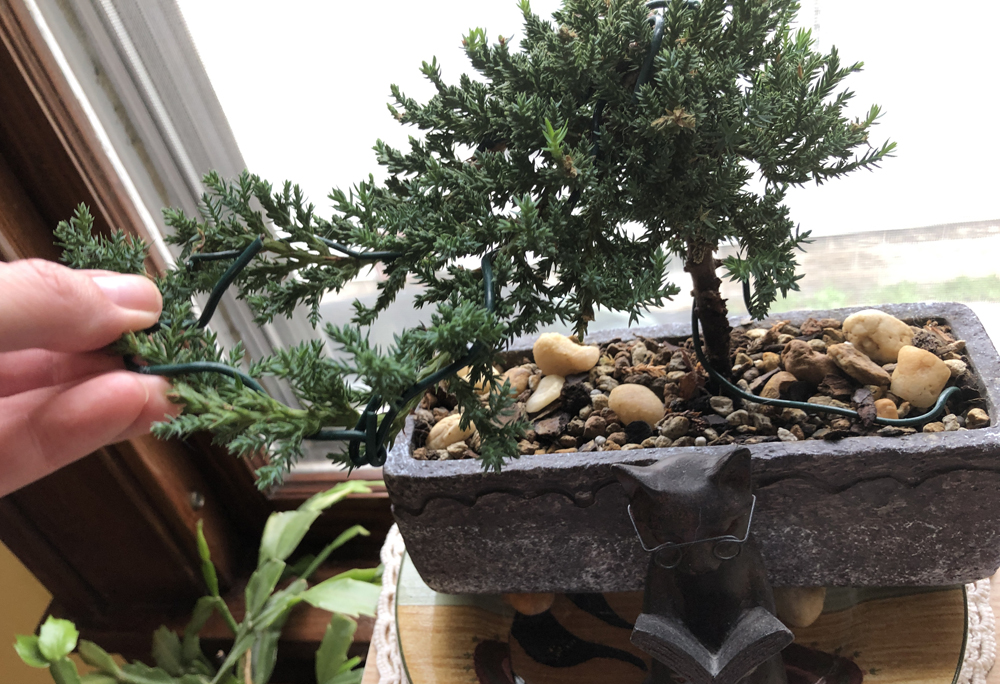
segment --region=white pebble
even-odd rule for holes
[[[565,383],[565,378],[559,375],[546,375],[539,383],[537,388],[534,392],[528,399],[525,405],[525,410],[529,413],[533,413],[539,411],[547,406],[553,401],[560,396],[563,387]]]
[[[890,390],[893,394],[919,408],[927,408],[933,405],[951,377],[951,371],[943,361],[931,352],[911,346],[904,346],[899,350],[897,366],[893,372]]]
[[[848,341],[874,361],[880,364],[896,362],[900,348],[911,344],[913,332],[908,325],[894,316],[875,309],[869,309],[852,314],[843,321],[842,328]]]
[[[429,450],[439,450],[461,441],[473,435],[475,429],[471,422],[464,431],[458,426],[462,417],[458,414],[453,414],[444,417],[432,427],[428,435],[425,446]]]
[[[707,440],[704,436],[700,436],[695,438],[695,446],[700,447],[702,447],[707,445]]]
[[[600,351],[597,347],[580,345],[568,337],[557,333],[543,333],[533,345],[533,352],[535,363],[545,375],[556,375],[563,376],[587,372],[596,365],[600,356]]]

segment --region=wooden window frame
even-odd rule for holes
[[[252,462],[240,461],[201,435],[188,440],[163,442],[148,436],[109,446],[0,500],[0,538],[54,596],[50,612],[74,619],[85,636],[128,658],[149,658],[151,631],[161,623],[179,627],[203,589],[195,536],[197,522],[202,520],[227,598],[237,616],[241,613],[242,589],[255,564],[257,539],[269,512],[294,508],[308,497],[344,479],[345,473],[292,474],[283,486],[262,494],[255,485]],[[90,206],[101,232],[117,226],[148,240],[140,213],[24,0],[0,0],[0,255],[6,261],[25,258],[58,259],[51,229],[82,201]],[[348,566],[377,565],[379,547],[392,521],[387,495],[381,486],[373,494],[355,496],[324,514],[305,543],[317,546],[352,523],[365,525],[372,535],[346,545],[320,574]],[[327,613],[307,607],[297,609],[285,632],[279,678],[292,679],[307,669],[328,621]],[[354,650],[363,655],[371,634],[371,620],[361,620]],[[205,643],[223,645],[228,637],[222,624],[209,623]],[[377,481],[381,471],[356,471],[353,477]],[[162,272],[165,263],[154,256],[150,267]]]

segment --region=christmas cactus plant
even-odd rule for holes
[[[876,105],[854,120],[844,113],[853,93],[842,85],[862,64],[842,64],[836,51],[818,53],[810,33],[791,26],[798,6],[793,0],[679,0],[646,3],[635,0],[566,0],[550,21],[539,17],[521,0],[524,28],[520,45],[473,28],[462,42],[478,81],[464,75],[451,85],[434,59],[420,68],[437,93],[424,104],[392,87],[391,116],[417,133],[405,151],[377,141],[375,151],[388,179],[331,192],[333,212],[323,216],[291,183],[277,189],[250,173],[230,182],[210,173],[200,218],[168,210],[165,217],[186,265],[160,279],[167,307],[158,330],[125,336],[119,348],[144,371],[175,375],[175,398],[185,406],[184,414],[155,428],[164,438],[209,428],[236,453],[271,449],[271,463],[261,473],[261,485],[272,484],[301,454],[302,440],[326,437],[350,440],[352,462],[376,462],[427,385],[446,378],[460,408],[463,425],[476,424],[483,468],[496,469],[516,454],[521,422],[504,418],[512,397],[493,377],[495,357],[512,339],[553,323],[570,324],[581,337],[598,307],[628,313],[631,320],[681,291],[665,278],[669,258],[678,258],[690,275],[710,364],[724,373],[729,364],[727,308],[720,294],[720,274],[746,283],[749,313],[760,318],[779,295],[797,288],[795,251],[808,241],[808,232],[799,232],[783,202],[788,188],[878,166],[895,144],[871,145],[868,138],[880,112]],[[375,261],[384,273],[374,305],[356,303],[353,319],[326,325],[326,333],[345,356],[331,360],[320,342],[307,343],[254,362],[243,378],[196,371],[241,364],[239,348],[224,357],[211,333],[195,324],[191,296],[209,291],[227,274],[262,323],[307,306],[315,324],[324,292],[339,290]],[[142,272],[143,246],[117,238],[92,238],[88,213],[82,210],[58,231],[72,265]],[[374,346],[365,332],[409,282],[423,286],[415,304],[434,308],[429,324],[404,330],[386,347]],[[254,388],[252,378],[270,374],[289,381],[302,407],[289,409]],[[721,264],[715,254],[724,243],[737,245],[738,253]],[[483,400],[473,385],[486,381],[492,389]],[[468,365],[466,380],[456,381],[455,370]]]

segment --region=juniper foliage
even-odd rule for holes
[[[798,233],[783,202],[788,188],[875,166],[894,149],[894,142],[872,147],[867,139],[880,113],[875,106],[861,119],[849,120],[843,112],[853,93],[841,85],[862,63],[843,65],[837,52],[817,53],[810,33],[790,27],[798,6],[793,0],[672,0],[663,11],[663,39],[647,81],[635,88],[653,37],[646,5],[636,0],[566,0],[550,21],[533,14],[527,0],[520,0],[525,32],[519,49],[502,36],[492,43],[483,29],[470,30],[462,44],[481,81],[462,75],[456,85],[447,83],[435,59],[420,68],[437,93],[423,104],[392,87],[391,115],[420,132],[404,151],[376,141],[376,157],[389,176],[383,184],[370,177],[349,190],[332,190],[333,215],[322,218],[294,184],[277,189],[247,172],[231,182],[209,173],[199,219],[171,209],[164,214],[183,255],[242,249],[263,235],[265,248],[237,280],[237,288],[262,323],[305,306],[316,324],[323,293],[339,290],[373,261],[380,261],[384,276],[374,305],[356,303],[353,320],[326,330],[348,361],[326,359],[318,342],[286,350],[252,365],[251,375],[271,374],[289,379],[304,409],[289,409],[224,378],[197,375],[177,382],[177,397],[188,406],[183,416],[156,429],[164,436],[211,428],[237,452],[269,447],[276,455],[263,483],[273,482],[300,454],[300,441],[321,426],[352,426],[367,396],[398,397],[415,382],[467,354],[469,342],[480,341],[468,383],[452,380],[465,420],[473,421],[482,437],[482,466],[495,470],[515,455],[520,422],[499,420],[512,401],[495,383],[486,402],[475,394],[470,383],[491,376],[495,354],[514,338],[553,323],[567,323],[583,334],[597,307],[629,313],[631,321],[680,291],[665,278],[669,254],[686,260],[710,258],[721,243],[736,243],[740,253],[724,263],[730,277],[755,283],[749,313],[761,317],[780,294],[797,289],[795,251],[808,241],[808,232]],[[173,272],[161,281],[174,323],[155,335],[128,335],[122,347],[153,362],[193,358],[220,359],[212,334],[186,329],[192,294],[209,290],[227,264],[215,262]],[[430,324],[402,332],[389,347],[372,346],[364,331],[411,281],[424,286],[416,304],[435,308]],[[79,216],[63,230],[71,264],[137,267],[123,242],[88,243]],[[495,311],[484,308],[483,271],[468,264],[490,254],[495,272]],[[377,257],[344,256],[330,241]]]

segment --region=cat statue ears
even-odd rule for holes
[[[751,451],[744,447],[738,447],[729,452],[716,455],[706,455],[703,451],[683,449],[649,466],[637,466],[622,464],[612,464],[612,470],[622,485],[628,498],[632,499],[640,489],[657,491],[663,489],[663,485],[669,482],[682,486],[687,480],[694,488],[707,481],[719,488],[739,492],[749,492],[751,487]]]

